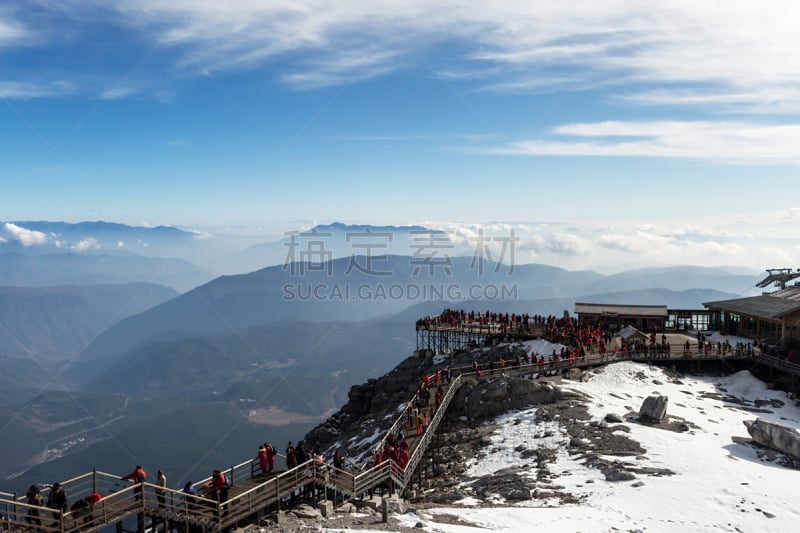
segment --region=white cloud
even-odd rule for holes
[[[192,76],[211,72],[265,68],[288,84],[308,88],[364,80],[406,68],[423,69],[439,79],[481,81],[485,90],[504,91],[581,90],[600,86],[636,83],[636,87],[619,93],[625,101],[650,105],[710,106],[720,110],[766,112],[800,109],[800,37],[797,32],[798,12],[794,3],[779,0],[766,6],[747,0],[674,1],[657,3],[622,0],[599,2],[553,2],[549,0],[512,0],[479,4],[471,0],[382,0],[278,2],[235,0],[220,2],[191,0],[119,2],[69,0],[37,3],[40,11],[51,11],[50,17],[0,9],[0,46],[59,41],[63,20],[70,21],[69,43],[94,37],[92,25],[109,19],[178,54],[176,64]],[[116,86],[99,92],[95,81],[92,88],[105,99],[123,98],[150,89]],[[59,26],[44,27],[42,20],[58,20]]]
[[[557,255],[575,256],[576,255],[584,255],[588,253],[592,250],[592,246],[590,242],[576,235],[570,234],[558,233],[550,236],[547,240],[547,244],[546,251]]]
[[[188,231],[193,234],[193,239],[195,240],[202,241],[209,240],[214,238],[213,234],[202,230],[196,229],[188,229]]]
[[[15,99],[21,100],[46,97],[50,96],[70,94],[73,92],[73,87],[67,81],[37,82],[27,82],[8,80],[0,80],[0,98]]]
[[[122,249],[125,245],[126,244],[122,241],[118,241],[116,245],[118,249]]]
[[[782,221],[787,222],[800,222],[800,208],[789,208],[779,211],[777,214],[777,218]]]
[[[70,249],[78,252],[88,251],[86,250],[101,248],[96,238],[92,237],[88,237],[71,246],[70,245]]]
[[[498,260],[503,243],[493,237],[508,238],[513,230],[516,263],[537,262],[556,264],[565,268],[590,268],[618,272],[621,264],[629,267],[636,265],[693,264],[705,266],[732,264],[763,268],[763,257],[777,258],[778,262],[788,264],[800,261],[800,237],[796,236],[795,226],[784,221],[785,211],[748,215],[750,221],[763,219],[763,223],[734,224],[729,217],[707,217],[702,223],[688,224],[678,221],[675,225],[651,223],[645,219],[637,223],[605,224],[601,226],[546,222],[445,223],[429,221],[419,222],[422,226],[447,232],[454,243],[454,248],[447,253],[452,256],[469,256],[475,253],[479,242],[487,246],[493,260]],[[775,228],[785,228],[782,234]]]
[[[7,241],[6,239],[1,236],[0,237],[0,243],[6,243]]]
[[[601,236],[598,240],[598,243],[601,247],[622,252],[635,253],[640,253],[645,251],[647,247],[646,243],[641,239],[637,238],[636,236],[616,234],[609,234]]]
[[[47,241],[47,235],[41,232],[24,228],[11,223],[5,223],[3,227],[6,233],[19,241],[25,247],[33,246],[45,244]]]
[[[759,257],[768,257],[773,263],[778,262],[785,264],[787,266],[797,262],[800,252],[797,248],[792,253],[784,247],[769,246],[759,248],[757,252]]]
[[[723,243],[715,241],[707,241],[699,243],[699,247],[705,252],[718,254],[733,255],[739,255],[744,253],[744,247],[737,243]]]
[[[12,20],[8,13],[4,10],[0,9],[0,46],[4,46],[24,44],[32,39],[34,35],[32,31],[25,26],[24,24],[17,20]]]
[[[800,124],[772,125],[722,121],[718,122],[702,121],[647,121],[639,122],[607,121],[606,122],[565,124],[554,129],[552,134],[580,139],[567,141],[538,139],[515,141],[505,146],[483,149],[490,153],[520,155],[655,157],[706,159],[736,163],[800,164],[800,152],[796,151],[800,143]]]
[[[129,97],[137,92],[133,87],[119,84],[113,86],[102,90],[99,96],[100,100],[115,100]]]
[[[216,2],[142,0],[135,5],[115,4],[127,22],[143,31],[154,31],[157,42],[181,47],[183,66],[217,69],[255,68],[268,60],[302,52],[308,69],[278,74],[291,84],[322,85],[368,78],[415,63],[430,67],[426,52],[445,43],[459,43],[460,55],[451,55],[447,63],[431,68],[449,79],[468,78],[476,71],[499,90],[537,88],[548,78],[560,85],[637,82],[653,84],[651,89],[632,94],[629,98],[647,103],[745,105],[756,107],[797,101],[797,84],[800,79],[800,52],[795,5],[789,2],[773,2],[768,7],[746,0],[697,2],[686,0],[658,3],[617,0],[589,3],[524,0],[481,4],[468,0],[429,2],[421,0],[354,0],[334,4],[321,0],[309,0],[301,4],[236,0]]]

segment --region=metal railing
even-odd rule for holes
[[[191,494],[145,482],[133,484],[121,480],[118,476],[96,471],[81,475],[61,483],[66,493],[75,500],[77,496],[97,492],[104,496],[88,510],[63,512],[45,507],[26,504],[25,497],[0,491],[0,510],[9,529],[29,529],[34,527],[44,533],[91,533],[136,515],[143,515],[221,530],[273,504],[281,505],[283,499],[291,497],[296,491],[328,489],[350,497],[355,497],[383,484],[400,493],[408,487],[453,399],[462,386],[478,376],[470,367],[452,369],[460,374],[453,377],[425,432],[414,446],[404,469],[390,459],[357,474],[337,469],[326,463],[316,463],[310,460],[259,483],[224,501],[213,500],[200,494]],[[494,368],[493,373],[507,376],[594,365],[626,360],[649,361],[661,359],[651,352],[642,353],[632,352],[626,358],[593,354],[559,361],[512,363],[502,368]],[[775,356],[763,354],[750,356],[736,354],[704,356],[700,354],[689,354],[703,360],[750,357],[778,369],[800,374],[800,365]],[[231,487],[259,477],[260,469],[257,459],[249,459],[224,471]],[[407,401],[388,433],[396,433],[402,425],[407,411]],[[669,359],[684,358],[682,351],[671,351]],[[208,483],[211,478],[207,478],[194,484],[200,486]],[[380,445],[385,445],[385,436]]]

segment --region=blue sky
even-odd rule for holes
[[[120,2],[40,0],[0,6],[0,142],[3,220],[106,220],[212,229],[255,228],[278,235],[294,226],[333,221],[473,227],[492,222],[559,222],[580,228],[584,242],[570,258],[597,244],[601,233],[605,251],[622,254],[611,261],[625,263],[651,248],[712,264],[763,264],[752,255],[781,253],[787,262],[799,259],[797,186],[800,161],[800,69],[799,8],[792,3],[714,2],[670,2],[666,5],[635,2],[504,2],[485,7],[469,1],[227,2]],[[560,243],[558,233],[530,235]]]

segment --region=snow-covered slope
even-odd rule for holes
[[[626,362],[610,365],[593,373],[587,382],[564,381],[561,388],[585,395],[591,420],[584,421],[588,426],[606,426],[640,444],[645,453],[600,457],[637,473],[633,479],[609,482],[601,470],[586,461],[592,443],[575,443],[564,429],[564,419],[539,420],[542,412],[539,408],[505,414],[492,422],[497,426],[484,453],[472,459],[462,485],[468,492],[477,480],[500,476],[510,467],[521,466],[530,461],[523,452],[549,448],[555,460],[548,465],[550,477],[530,481],[542,487],[540,496],[513,503],[497,495],[471,496],[450,507],[419,509],[393,518],[395,531],[406,527],[429,532],[460,533],[488,530],[497,531],[598,532],[603,531],[692,532],[696,531],[785,532],[800,531],[800,503],[794,491],[800,482],[800,471],[789,467],[790,459],[750,444],[733,442],[732,437],[748,438],[743,421],[759,417],[796,428],[800,427],[800,410],[783,392],[770,390],[747,371],[720,378],[680,377],[656,367]],[[646,425],[634,420],[644,398],[655,393],[669,396],[668,425]],[[609,424],[603,421],[610,412],[624,419],[621,424]],[[547,498],[547,488],[562,494],[562,498]],[[536,478],[537,469],[530,469],[523,474]]]

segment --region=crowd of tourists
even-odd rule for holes
[[[440,327],[446,327],[457,328],[467,326],[495,326],[499,332],[507,332],[530,333],[533,325],[545,326],[551,318],[554,322],[555,317],[546,317],[542,315],[536,315],[509,313],[499,313],[490,311],[480,312],[451,309],[445,309],[440,315],[424,317],[417,321],[416,325],[417,329],[428,329]]]
[[[566,313],[563,317],[509,313],[481,312],[447,309],[440,314],[417,320],[417,328],[431,328],[439,326],[456,327],[464,325],[497,326],[502,331],[530,331],[533,324],[543,330],[543,339],[562,345],[548,354],[508,347],[505,356],[502,351],[488,359],[475,357],[470,367],[454,368],[447,367],[423,375],[415,394],[404,410],[398,428],[384,438],[371,455],[374,466],[391,460],[402,470],[408,465],[410,449],[409,439],[422,437],[442,404],[447,388],[457,376],[471,371],[479,380],[484,373],[493,374],[504,369],[529,367],[532,377],[570,367],[589,355],[600,355],[601,360],[611,357],[624,358],[645,354],[649,357],[669,357],[671,347],[664,332],[658,340],[656,333],[616,345],[611,332],[596,325],[580,324]],[[58,482],[51,485],[32,485],[26,493],[26,503],[30,505],[26,519],[31,526],[41,527],[43,518],[40,508],[48,508],[57,525],[60,516],[69,510],[77,521],[81,517],[86,524],[92,521],[92,509],[104,497],[95,491],[68,505],[66,491]],[[317,445],[309,451],[301,439],[295,444],[289,441],[285,450],[285,465],[288,470],[311,461],[319,476],[327,477],[345,469],[345,460],[338,449],[333,456],[331,470]],[[181,489],[190,508],[197,508],[200,501],[197,497],[222,503],[228,499],[230,484],[223,471],[213,470],[211,479],[198,487],[189,481]],[[753,354],[754,346],[750,343],[709,342],[703,333],[697,332],[697,353],[704,355]],[[274,472],[276,458],[279,454],[273,445],[265,442],[259,446],[255,459],[261,474],[268,476]],[[140,465],[122,479],[138,485],[134,492],[136,498],[142,498],[142,488],[148,476]],[[163,471],[158,469],[155,492],[159,506],[166,506],[167,479]],[[315,486],[309,485],[291,497],[308,498]],[[693,345],[687,339],[683,353],[691,353]],[[45,499],[42,490],[49,490]],[[767,346],[755,346],[763,351]]]

